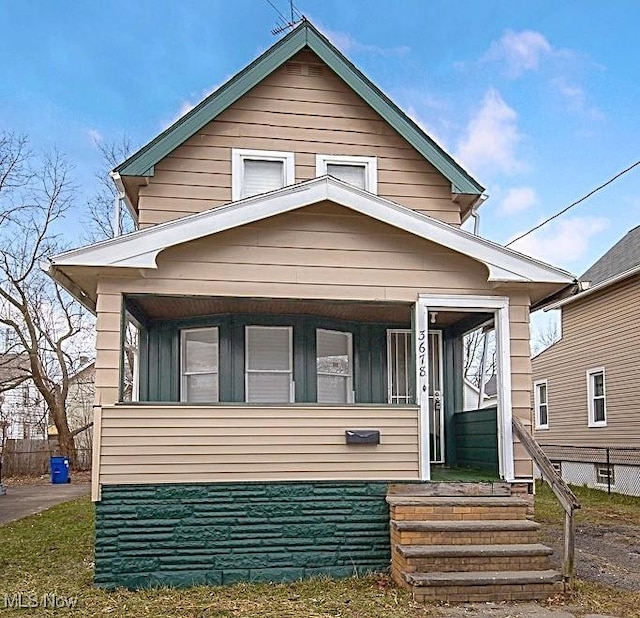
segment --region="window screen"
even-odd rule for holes
[[[350,184],[362,189],[366,189],[366,171],[364,165],[342,164],[337,164],[327,163],[326,168],[327,174],[336,178],[342,181]]]
[[[247,326],[245,332],[246,402],[279,403],[288,403],[293,401],[292,340],[292,327],[275,327]]]
[[[282,188],[285,184],[284,179],[284,161],[251,159],[243,159],[243,174],[242,197],[247,197]]]
[[[387,345],[388,353],[387,357],[388,371],[388,402],[392,404],[408,404],[412,402],[413,398],[412,386],[413,381],[410,370],[411,354],[411,330],[389,330],[387,333]]]
[[[181,391],[181,400],[189,402],[219,402],[218,381],[219,351],[219,337],[218,328],[201,328],[203,329],[183,330],[181,334],[182,360]]]
[[[548,391],[546,382],[542,382],[535,385],[536,391],[537,417],[537,425],[540,427],[544,427],[548,426],[548,406],[547,395]]]
[[[319,403],[337,404],[353,402],[353,368],[352,335],[347,332],[317,329],[316,334],[317,402]]]

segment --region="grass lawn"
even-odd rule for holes
[[[615,524],[635,526],[640,526],[640,497],[629,496],[613,493],[609,495],[603,491],[586,487],[572,486],[574,492],[581,505],[581,509],[576,512],[576,523],[582,522],[594,524]],[[536,502],[535,510],[536,520],[543,523],[564,524],[564,511],[552,491],[546,483],[536,482]]]
[[[164,589],[106,592],[92,587],[93,567],[93,509],[89,499],[81,499],[54,507],[46,511],[0,528],[0,616],[50,616],[73,615],[87,618],[108,616],[217,618],[415,618],[448,616],[447,607],[414,604],[409,593],[393,587],[385,576],[363,577],[337,581],[326,579],[275,585],[264,584],[227,587],[196,587],[188,589]],[[592,584],[578,582],[575,594],[566,602],[567,608],[579,614],[591,612],[607,613],[628,618],[640,617],[640,593],[630,593]],[[76,608],[55,609],[42,607],[35,609],[5,608],[6,599],[15,600],[16,593],[23,593],[23,603],[29,604],[36,594],[41,604],[43,594],[57,594],[59,599],[66,597],[77,598]],[[551,605],[561,606],[566,603],[560,599]]]

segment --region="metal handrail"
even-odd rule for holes
[[[564,480],[554,467],[546,455],[519,418],[513,417],[512,421],[515,434],[538,467],[542,477],[549,485],[565,511],[564,536],[563,575],[566,582],[570,584],[574,576],[575,528],[574,511],[581,508],[580,502]]]

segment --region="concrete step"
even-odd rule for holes
[[[466,496],[462,497],[440,496],[423,496],[387,495],[386,499],[390,507],[390,518],[397,521],[404,520],[450,520],[525,519],[527,515],[528,505],[526,501],[516,497],[494,496]]]
[[[544,599],[564,591],[562,576],[558,571],[549,569],[537,571],[481,571],[457,572],[409,573],[404,576],[406,583],[412,588],[415,600],[419,601],[434,600],[449,602],[485,602],[503,600],[523,600]]]
[[[489,496],[493,495],[506,496],[511,496],[512,490],[510,483],[496,482],[423,482],[419,483],[402,483],[390,484],[388,488],[388,494],[393,496],[397,495],[406,496],[446,496],[450,497],[461,496]]]
[[[545,570],[550,568],[549,556],[553,553],[552,549],[544,545],[535,543],[525,543],[523,544],[456,545],[397,545],[392,549],[395,553],[393,557],[398,569],[406,573],[423,572],[458,572],[481,571],[522,571]]]
[[[463,545],[512,544],[533,543],[537,541],[540,524],[529,520],[519,520],[475,520],[453,521],[415,521],[409,520],[397,521],[391,520],[391,537],[392,543],[407,545],[413,544],[420,545]]]

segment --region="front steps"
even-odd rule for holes
[[[432,600],[457,602],[543,599],[565,591],[561,574],[550,567],[551,549],[536,542],[539,525],[528,518],[529,505],[525,500],[511,495],[509,484],[472,483],[466,484],[427,483],[391,486],[387,496],[391,517],[392,577],[400,586],[411,589],[417,601]]]

